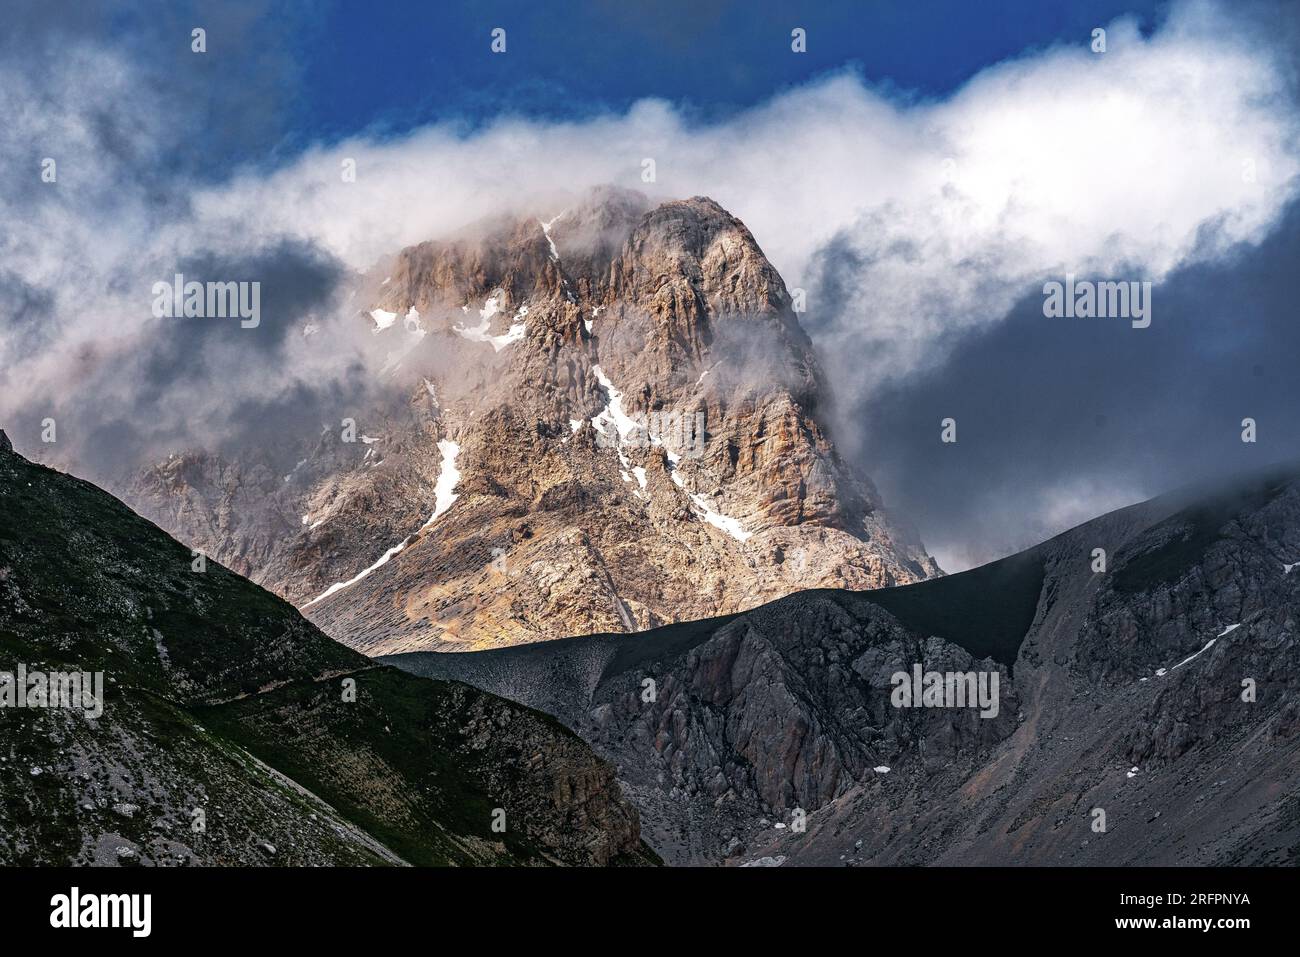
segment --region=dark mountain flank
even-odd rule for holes
[[[462,680],[556,715],[616,766],[625,790],[640,807],[648,841],[672,862],[815,864],[1284,864],[1300,857],[1300,639],[1300,469],[1288,466],[1214,489],[1177,493],[1105,515],[1019,555],[965,573],[900,587],[860,592],[826,589],[801,592],[745,613],[626,635],[604,634],[481,653],[397,655],[382,659],[419,674]],[[897,707],[893,676],[923,672],[972,674],[997,685],[997,707]]]
[[[422,679],[371,661],[326,637],[286,602],[210,560],[198,571],[192,553],[106,493],[79,479],[36,465],[15,454],[0,433],[0,670],[31,705],[46,703],[28,693],[33,675],[102,671],[102,709],[86,707],[0,707],[0,864],[617,864],[655,861],[639,838],[638,812],[622,797],[612,770],[557,720],[462,684]]]

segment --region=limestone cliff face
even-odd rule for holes
[[[198,472],[165,462],[141,476],[126,497],[163,526],[296,603],[328,633],[370,654],[426,649],[467,650],[592,632],[627,631],[749,608],[796,590],[818,586],[868,588],[920,580],[940,573],[919,543],[884,517],[875,489],[841,460],[823,422],[826,384],[783,282],[742,222],[705,197],[651,206],[637,193],[604,188],[560,211],[487,222],[457,238],[405,248],[374,280],[378,293],[362,315],[389,354],[382,374],[392,400],[358,412],[355,442],[335,427],[301,441],[303,462],[288,476],[273,476],[255,460],[206,462]]]

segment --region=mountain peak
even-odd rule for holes
[[[940,573],[919,542],[887,519],[873,485],[840,458],[821,414],[827,400],[820,368],[779,274],[744,223],[708,196],[655,203],[639,192],[608,186],[401,250],[366,313],[395,400],[357,413],[360,438],[324,449],[314,434],[283,451],[300,469],[248,462],[210,480],[137,482],[134,498],[147,514],[294,602],[329,633],[370,654],[439,647],[460,649],[542,640],[580,632],[625,631],[734,611],[810,586],[869,588],[910,582]],[[258,494],[266,506],[249,502],[255,476]]]

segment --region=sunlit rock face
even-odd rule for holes
[[[486,222],[457,236],[404,249],[369,275],[356,301],[385,357],[379,372],[387,400],[353,413],[354,435],[339,421],[325,422],[319,435],[285,437],[297,466],[272,469],[263,450],[229,458],[190,452],[144,470],[125,493],[128,500],[169,531],[292,601],[333,636],[371,655],[416,650],[468,650],[595,632],[624,632],[749,608],[809,586],[870,588],[917,581],[940,573],[917,539],[886,518],[874,486],[842,461],[826,428],[828,389],[784,283],[744,224],[706,197],[653,205],[639,194],[605,187],[559,207]]]

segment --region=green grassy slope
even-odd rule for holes
[[[0,669],[103,671],[108,679],[104,716],[97,721],[68,710],[0,710],[0,830],[10,837],[0,858],[11,863],[110,863],[124,846],[140,861],[154,863],[371,863],[396,861],[374,838],[413,864],[616,863],[652,860],[639,839],[635,811],[621,799],[611,770],[554,720],[466,686],[420,679],[375,663],[327,638],[285,602],[211,561],[198,573],[188,550],[95,486],[0,451]],[[189,825],[196,807],[206,811],[206,830],[199,835]],[[493,809],[506,812],[506,832],[492,831]],[[344,701],[344,679],[356,681],[356,701]]]

